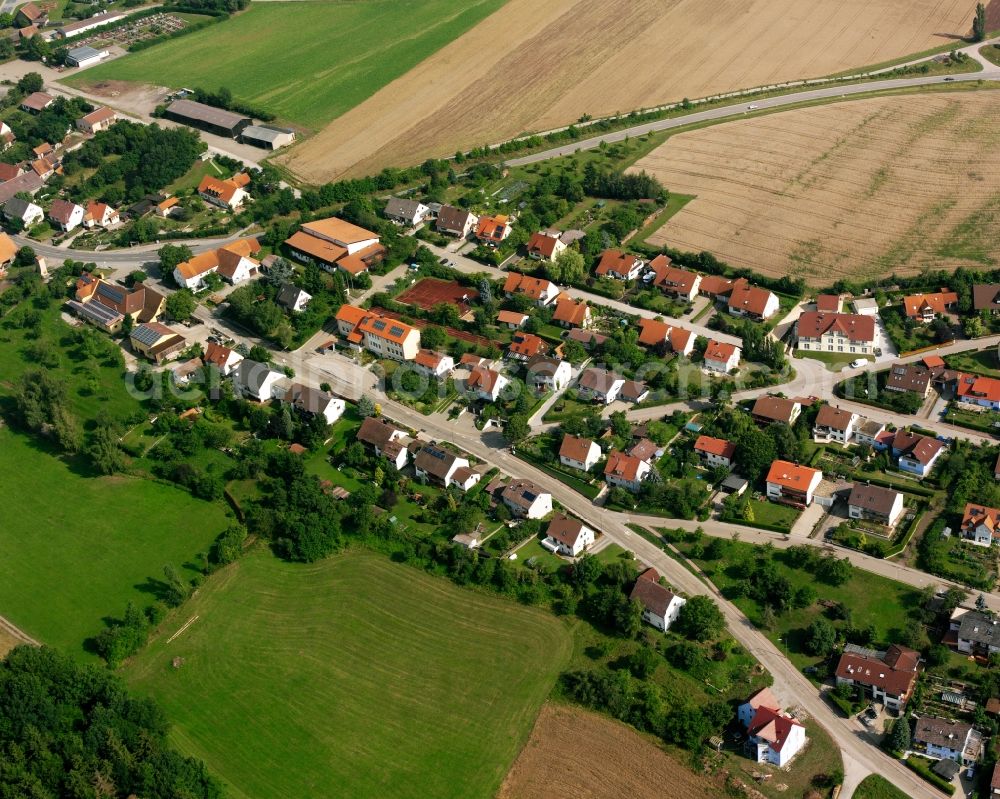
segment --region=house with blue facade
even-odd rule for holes
[[[937,460],[945,449],[945,444],[938,439],[903,430],[897,430],[894,435],[891,444],[891,455],[898,460],[898,468],[902,471],[916,475],[922,478],[928,475],[932,470]]]

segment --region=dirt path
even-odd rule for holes
[[[0,616],[0,658],[4,657],[8,652],[16,646],[26,643],[31,645],[40,646],[40,642],[28,635],[10,622],[5,617]]]

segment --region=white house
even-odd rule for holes
[[[532,300],[539,307],[544,307],[556,301],[561,292],[557,285],[547,279],[532,277],[512,270],[507,275],[504,285],[505,296],[509,298],[519,295],[525,296]]]
[[[813,435],[816,440],[833,441],[843,444],[847,443],[853,438],[856,426],[860,418],[858,414],[834,406],[827,403],[821,406],[814,421]]]
[[[244,356],[232,349],[209,341],[205,347],[202,359],[205,365],[213,365],[218,368],[220,374],[225,377],[230,376],[239,363],[244,360]]]
[[[518,479],[510,482],[501,493],[501,499],[510,510],[514,516],[533,520],[543,518],[552,512],[552,495],[548,492],[528,480]]]
[[[613,450],[609,453],[604,472],[605,480],[611,487],[621,487],[636,494],[641,488],[642,482],[651,471],[649,463],[635,456]]]
[[[807,506],[812,503],[815,492],[822,480],[823,475],[822,471],[780,460],[775,460],[771,465],[766,481],[767,488],[766,492],[769,499],[782,501],[792,505]]]
[[[86,210],[81,206],[75,203],[60,199],[57,199],[52,202],[49,213],[49,219],[61,230],[65,232],[71,231],[82,224]]]
[[[719,466],[731,469],[734,461],[736,448],[732,442],[704,435],[700,435],[695,443],[694,450],[702,459],[703,463],[710,468]]]
[[[878,332],[874,317],[865,315],[806,311],[801,314],[795,324],[796,348],[803,351],[863,354],[873,354],[878,344]]]
[[[649,568],[639,576],[630,594],[630,600],[638,601],[642,607],[642,619],[661,631],[666,632],[676,620],[686,600],[671,591],[659,583],[660,576],[655,569]]]
[[[592,440],[569,435],[565,435],[562,441],[559,452],[560,463],[565,466],[584,471],[589,471],[600,459],[602,452],[599,446]]]
[[[26,229],[43,221],[45,216],[44,210],[39,206],[29,201],[17,197],[13,197],[4,204],[3,208],[5,216],[10,220],[19,219],[23,224]]]
[[[321,390],[300,384],[293,384],[284,396],[283,402],[293,407],[302,414],[312,416],[322,416],[328,424],[332,424],[342,416],[345,410],[345,401]]]
[[[766,320],[775,314],[780,308],[780,302],[777,296],[772,292],[750,284],[745,279],[741,278],[734,283],[729,298],[728,307],[729,313],[758,320]]]
[[[539,232],[532,234],[527,245],[527,254],[529,258],[545,261],[554,261],[562,252],[566,250],[567,246],[561,239],[561,234],[557,231],[550,232]]]
[[[568,386],[572,378],[572,368],[569,362],[546,356],[535,356],[527,361],[527,382],[537,390],[561,391]]]
[[[275,395],[275,384],[284,379],[284,374],[273,370],[266,364],[244,358],[236,367],[232,373],[233,384],[238,394],[263,402],[271,400]]]
[[[570,518],[562,514],[558,514],[550,522],[546,532],[546,538],[542,541],[542,545],[553,552],[571,557],[577,557],[589,548],[595,541],[595,532],[578,520]]]
[[[417,479],[429,479],[446,487],[452,484],[457,470],[470,467],[469,460],[434,444],[427,444],[418,451],[413,463]]]
[[[741,357],[741,348],[733,344],[710,340],[704,354],[704,367],[708,370],[726,374],[738,368]]]
[[[278,305],[285,308],[293,313],[300,313],[305,311],[312,297],[309,293],[291,283],[285,283],[281,287],[276,296],[275,301]]]
[[[888,488],[861,483],[855,483],[851,491],[848,502],[849,517],[853,519],[861,519],[872,520],[890,527],[895,525],[904,509],[904,497],[902,493]]]
[[[488,402],[496,402],[502,392],[509,384],[509,380],[499,372],[484,366],[477,366],[472,368],[466,381],[466,390],[476,398]]]
[[[426,220],[430,214],[430,208],[419,201],[390,197],[384,210],[385,216],[398,224],[413,227]]]
[[[620,280],[633,280],[638,277],[644,266],[642,259],[634,255],[613,249],[604,251],[594,273],[599,277],[608,277]]]
[[[439,379],[449,374],[455,367],[453,358],[447,354],[427,349],[419,349],[413,363],[416,370],[434,378]]]
[[[981,754],[983,741],[982,736],[971,724],[932,716],[922,716],[916,719],[912,740],[916,749],[924,751],[931,758],[952,760],[964,767],[969,767],[978,762]]]
[[[200,253],[176,266],[173,273],[174,279],[179,286],[196,291],[204,287],[209,274],[216,273],[235,286],[257,275],[259,271],[260,263],[250,256],[260,251],[260,244],[255,238],[244,238],[225,245],[217,249]]]
[[[372,448],[376,455],[385,458],[398,469],[402,469],[408,461],[409,453],[407,446],[410,440],[406,432],[380,417],[366,417],[356,435],[356,439]]]
[[[977,503],[966,503],[961,524],[961,533],[963,537],[978,546],[990,547],[994,541],[995,537],[999,535],[998,528],[1000,524],[1000,509],[993,508]]]
[[[779,704],[769,689],[765,688],[755,694],[738,709],[738,719],[748,734],[747,751],[759,763],[767,763],[780,767],[787,765],[804,747],[807,740],[804,727],[797,719],[781,710]]]
[[[581,397],[593,399],[606,405],[616,401],[625,383],[625,379],[613,372],[597,368],[588,368],[583,371],[578,380],[578,389]]]
[[[839,660],[835,674],[838,685],[860,686],[867,696],[893,710],[898,711],[902,710],[912,693],[917,680],[920,658],[920,652],[893,643],[885,652],[878,652],[847,644]]]

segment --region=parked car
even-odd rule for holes
[[[865,359],[856,359],[850,363],[850,368],[860,368],[866,365],[869,362]]]

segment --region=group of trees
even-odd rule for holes
[[[603,171],[591,160],[585,165],[582,186],[583,190],[590,196],[621,200],[633,200],[646,199],[664,202],[667,198],[667,192],[659,180],[644,171],[637,173],[626,173],[607,170]]]

